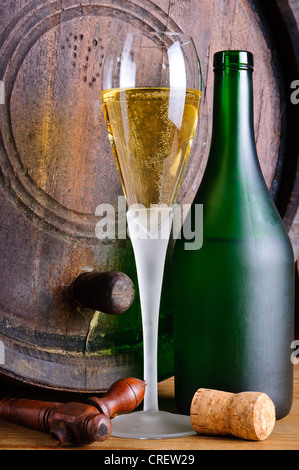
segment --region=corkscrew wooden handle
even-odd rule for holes
[[[137,407],[140,404],[144,397],[145,392],[146,382],[142,380],[130,377],[126,377],[117,381],[110,387],[105,395],[101,398],[95,397],[88,398],[89,403],[94,406],[102,413],[112,419],[117,414],[131,411]]]
[[[123,313],[131,306],[135,296],[135,292],[134,285],[130,278],[125,274],[121,272],[115,271],[101,272],[93,271],[82,273],[73,280],[71,287],[71,293],[74,300],[79,306],[94,309],[108,314],[117,315]]]

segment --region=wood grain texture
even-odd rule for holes
[[[299,416],[299,365],[296,365],[294,371],[294,399],[292,408],[290,414],[286,417],[276,422],[274,429],[268,438],[263,441],[248,441],[228,436],[209,436],[197,435],[185,438],[158,440],[142,440],[111,437],[106,441],[101,443],[97,442],[85,447],[77,447],[75,449],[111,451],[117,450],[131,451],[134,457],[134,450],[151,450],[155,451],[164,450],[175,450],[182,454],[186,451],[209,450],[299,450],[299,428],[298,424]],[[0,450],[53,450],[56,448],[50,438],[50,437],[39,432],[25,429],[17,425],[0,421]],[[170,411],[175,411],[175,407],[173,398],[174,388],[173,378],[165,380],[159,384],[159,400],[161,408]],[[64,450],[73,450],[75,447],[69,447]],[[6,392],[2,390],[1,395]]]
[[[297,120],[290,122],[287,91],[281,80],[288,80],[290,67],[282,61],[283,53],[273,39],[278,28],[283,31],[284,45],[296,40],[289,12],[283,10],[279,1],[271,2],[277,6],[274,17],[269,16],[268,2],[256,0],[195,0],[191,2],[183,0],[116,0],[80,2],[73,0],[3,0],[1,4],[0,53],[0,79],[5,83],[5,105],[0,105],[0,338],[6,346],[6,363],[0,366],[2,375],[40,387],[88,392],[107,389],[120,376],[142,376],[142,336],[138,289],[133,253],[129,240],[99,240],[95,237],[96,207],[102,203],[110,203],[118,213],[117,202],[122,190],[108,140],[100,103],[101,67],[105,48],[111,35],[122,31],[145,30],[179,30],[192,34],[200,58],[206,84],[206,96],[201,112],[200,124],[179,194],[179,202],[191,202],[198,187],[206,162],[210,140],[213,74],[211,65],[214,51],[228,48],[249,49],[254,53],[255,127],[258,153],[267,184],[278,202],[287,227],[291,226],[297,201],[296,179],[293,175],[297,138],[294,131]],[[87,270],[122,271],[133,280],[136,291],[136,298],[129,310],[116,318],[88,309],[80,309],[70,301],[69,285],[79,273]],[[172,375],[171,300],[168,289],[171,273],[171,253],[166,268],[161,307],[159,341],[159,374],[161,379]],[[285,144],[290,141],[293,145],[291,158]]]

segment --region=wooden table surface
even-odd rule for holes
[[[0,450],[53,450],[57,449],[66,450],[103,450],[110,454],[114,451],[135,451],[139,450],[180,451],[181,455],[184,451],[209,450],[299,450],[299,364],[294,366],[294,399],[292,408],[290,414],[286,417],[276,422],[275,428],[268,439],[259,442],[243,440],[231,437],[223,437],[205,436],[197,435],[184,438],[153,440],[148,440],[128,439],[112,437],[102,443],[96,442],[87,446],[76,447],[72,446],[60,447],[56,446],[48,435],[13,424],[0,420]],[[159,383],[159,399],[161,409],[174,409],[173,388],[173,379],[169,379]],[[5,386],[1,385],[1,396],[4,397]]]

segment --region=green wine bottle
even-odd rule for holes
[[[174,349],[175,394],[177,406],[182,413],[188,414],[193,395],[199,387],[218,389],[237,393],[243,391],[261,391],[268,394],[275,404],[277,420],[290,412],[292,401],[293,369],[291,361],[291,344],[293,337],[294,257],[291,245],[278,212],[267,189],[259,164],[255,145],[253,117],[253,56],[249,51],[218,51],[214,56],[214,84],[213,127],[209,157],[201,184],[190,210],[191,221],[194,222],[196,204],[203,204],[203,245],[199,250],[186,249],[188,241],[184,237],[184,224],[174,249],[173,266]]]

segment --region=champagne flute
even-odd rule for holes
[[[173,32],[136,32],[112,37],[105,54],[102,71],[102,103],[108,134],[128,206],[127,219],[129,232],[133,247],[137,271],[142,317],[144,356],[144,379],[147,383],[142,410],[118,416],[113,421],[113,436],[150,439],[194,435],[189,416],[161,411],[158,407],[157,366],[158,319],[165,258],[171,230],[174,204],[192,143],[197,124],[201,98],[201,77],[200,64],[192,38],[184,34]]]

